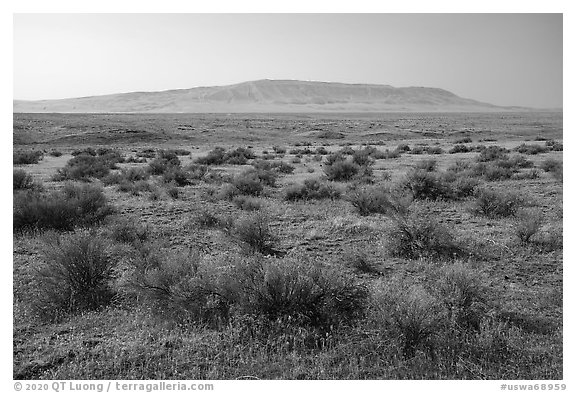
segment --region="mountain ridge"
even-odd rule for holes
[[[531,108],[498,106],[458,96],[447,90],[434,87],[394,87],[390,85],[311,81],[263,79],[222,86],[209,86],[151,92],[133,92],[50,100],[27,101],[21,100],[13,100],[13,113],[258,113],[337,112],[484,112],[507,111],[531,111]]]

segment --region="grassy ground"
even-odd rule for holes
[[[519,217],[489,218],[473,214],[474,195],[460,200],[417,200],[410,206],[422,216],[429,215],[453,234],[456,241],[474,250],[462,257],[437,259],[391,256],[390,235],[398,229],[389,214],[359,215],[347,198],[287,202],[283,197],[288,185],[324,176],[325,156],[318,162],[310,155],[297,156],[288,152],[277,159],[293,164],[294,173],[280,175],[275,187],[266,187],[257,200],[269,218],[278,256],[267,259],[310,261],[328,271],[336,270],[367,290],[363,316],[348,322],[321,328],[277,318],[264,318],[235,304],[225,324],[199,324],[157,314],[150,304],[118,294],[111,303],[97,310],[71,313],[52,321],[39,318],[36,305],[39,288],[38,268],[47,261],[46,245],[54,241],[51,231],[27,231],[14,235],[14,379],[232,379],[248,377],[277,379],[562,379],[562,282],[562,247],[520,242],[514,233]],[[45,154],[38,164],[19,165],[48,191],[62,189],[63,183],[51,179],[72,157],[73,150],[85,147],[115,147],[128,157],[146,148],[162,149],[179,148],[191,151],[191,155],[179,157],[184,168],[217,146],[228,148],[248,145],[259,158],[279,145],[290,151],[304,142],[334,152],[349,144],[355,149],[368,142],[381,151],[393,150],[401,143],[440,147],[444,154],[402,154],[397,158],[377,159],[372,166],[376,185],[399,184],[420,161],[436,159],[438,172],[443,172],[457,161],[475,162],[478,152],[447,154],[459,138],[470,137],[473,145],[500,146],[513,149],[522,143],[545,145],[544,139],[562,140],[562,116],[557,114],[433,114],[395,114],[384,116],[259,115],[255,116],[177,115],[14,115],[14,150],[61,150],[60,158]],[[166,256],[198,249],[205,264],[228,258],[246,260],[255,259],[220,226],[201,227],[197,218],[207,211],[220,218],[251,215],[217,194],[226,183],[199,181],[179,188],[178,198],[171,197],[160,176],[152,176],[148,181],[156,191],[144,191],[137,195],[119,191],[116,185],[104,186],[104,194],[117,213],[93,230],[103,239],[119,216],[149,228],[149,240]],[[480,279],[485,300],[481,323],[473,329],[462,329],[447,321],[436,321],[431,310],[444,300],[440,295],[429,301],[418,292],[422,287],[432,294],[443,273],[457,262]],[[531,208],[541,212],[543,224],[538,233],[544,236],[562,231],[562,181],[539,168],[546,159],[562,160],[562,151],[553,151],[525,157],[533,162],[539,177],[493,181],[481,180],[481,186],[504,191],[513,190],[529,199]],[[418,315],[418,310],[431,319],[416,321],[431,333],[421,334],[421,343],[406,351],[410,327],[393,318]],[[235,176],[251,166],[247,165],[211,165],[213,171]],[[354,263],[357,253],[363,253],[369,267],[364,270]],[[120,163],[119,168],[148,168],[148,163]],[[391,295],[396,301],[394,310],[382,308]],[[350,182],[336,182],[346,196]]]

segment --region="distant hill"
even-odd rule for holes
[[[203,87],[155,92],[138,92],[54,100],[30,101],[13,100],[13,109],[14,113],[270,113],[285,112],[289,113],[302,112],[485,112],[530,110],[522,107],[503,107],[460,97],[444,89],[421,87],[406,87],[398,88],[387,85],[357,84],[287,80],[260,80],[225,86]]]

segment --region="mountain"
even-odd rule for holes
[[[487,112],[528,109],[516,107],[502,107],[463,98],[443,89],[422,87],[406,87],[398,88],[387,85],[357,84],[287,80],[260,80],[225,86],[203,87],[155,92],[138,92],[54,100],[30,101],[13,100],[13,113],[234,113],[317,112]]]

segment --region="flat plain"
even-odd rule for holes
[[[562,379],[563,270],[562,265],[562,113],[519,113],[255,114],[145,114],[14,114],[14,331],[14,379]],[[58,199],[79,207],[63,220],[55,213],[46,220],[44,206],[54,213]],[[36,153],[37,161],[20,165],[20,157]]]

